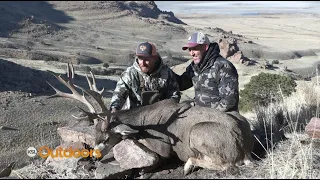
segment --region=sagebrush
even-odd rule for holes
[[[291,93],[296,91],[296,87],[297,85],[295,81],[292,77],[284,75],[275,74],[267,73],[261,73],[251,78],[249,83],[245,85],[243,90],[240,90],[240,96],[239,109],[244,112],[248,111],[253,110],[253,108],[259,105],[262,106],[267,106],[272,102],[276,102],[281,101],[283,96],[288,97]]]

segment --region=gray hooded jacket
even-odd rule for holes
[[[218,43],[211,43],[207,52],[201,63],[196,65],[193,61],[187,68],[185,72],[180,76],[176,75],[176,78],[179,84],[180,92],[194,86],[195,92],[195,104],[202,106],[209,107],[217,109],[221,111],[238,111],[239,95],[239,90],[238,73],[236,69],[232,63],[224,58],[219,54],[220,51]]]

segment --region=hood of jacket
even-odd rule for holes
[[[211,43],[210,42],[209,47],[205,55],[202,60],[199,64],[194,64],[194,62],[191,63],[192,66],[195,72],[200,73],[209,68],[213,65],[216,59],[216,58],[221,56],[220,53],[219,45],[216,43]]]

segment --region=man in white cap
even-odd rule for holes
[[[219,46],[216,42],[211,43],[206,35],[201,32],[195,32],[188,38],[188,43],[183,46],[181,50],[188,50],[193,60],[186,70],[181,76],[177,75],[176,76],[179,86],[180,92],[194,86],[195,92],[194,104],[196,105],[214,108],[225,112],[234,111],[238,111],[239,96],[238,81],[238,74],[236,69],[232,63],[221,56]]]

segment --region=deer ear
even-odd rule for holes
[[[112,129],[113,133],[117,133],[123,135],[123,136],[137,133],[140,131],[136,130],[135,130],[128,126],[129,125],[122,124],[120,124],[116,126]]]

